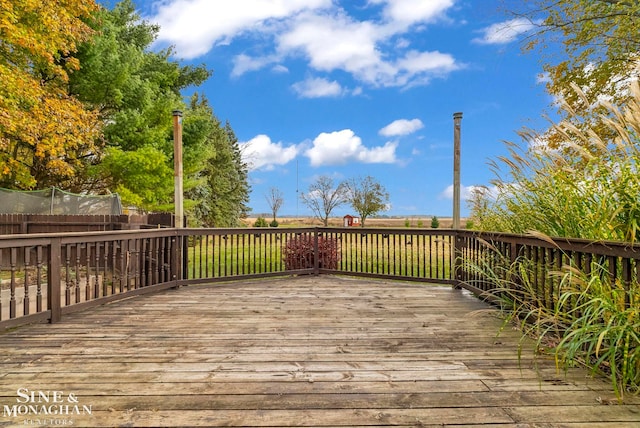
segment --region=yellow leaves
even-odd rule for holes
[[[16,49],[25,51],[31,59],[43,59],[52,64],[55,55],[59,52],[65,54],[75,51],[78,42],[87,39],[91,33],[91,29],[85,23],[83,19],[88,17],[99,8],[94,1],[80,0],[24,0],[18,1],[0,0],[0,36],[5,43]]]
[[[20,182],[10,183],[17,187],[29,187],[36,183],[31,180],[21,182],[17,177],[32,177],[35,170],[45,168],[47,176],[56,176],[62,179],[72,177],[74,173],[75,161],[78,157],[92,153],[95,149],[94,144],[98,129],[96,115],[92,112],[85,111],[77,100],[67,97],[60,98],[50,97],[44,99],[34,108],[18,117],[19,122],[14,122],[15,134],[10,136],[7,150],[2,150],[6,156],[5,161],[0,163],[3,168],[3,175],[10,175]]]
[[[0,178],[2,185],[21,188],[37,186],[37,174],[48,174],[52,176],[69,177],[74,174],[74,162],[78,157],[91,152],[99,127],[96,113],[86,110],[80,102],[66,93],[67,70],[78,69],[80,65],[77,59],[69,56],[76,50],[77,45],[92,35],[92,30],[85,22],[98,7],[94,0],[0,0],[0,96]]]

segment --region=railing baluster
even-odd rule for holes
[[[119,240],[119,273],[120,293],[124,293],[128,288],[126,272],[127,266],[127,253],[126,240]],[[117,266],[115,262],[113,267]]]
[[[70,245],[64,245],[65,261],[65,306],[71,305],[71,294],[72,290],[71,277],[71,255],[72,257]]]
[[[10,306],[9,317],[11,319],[16,318],[16,280],[17,258],[17,248],[13,246],[10,250],[10,297],[9,302]]]
[[[231,274],[239,275],[239,268],[240,262],[239,264],[240,257],[238,239],[239,241],[239,235],[235,233],[232,237],[233,241],[232,241],[234,249],[235,249],[235,255],[234,260],[232,264],[232,270],[234,270]]]
[[[118,253],[119,243],[116,241],[111,241],[111,256],[110,271],[113,293],[113,294],[122,293],[122,285],[121,278],[117,274],[118,258]]]
[[[31,255],[32,247],[23,247],[24,263],[24,290],[23,311],[23,315],[29,315],[30,311],[30,289],[31,285],[30,281],[31,259]]]
[[[241,274],[243,275],[247,273],[246,266],[247,261],[245,257],[246,256],[247,256],[246,250],[245,241],[247,237],[246,233],[241,234],[242,250],[241,255],[242,261],[242,265]]]
[[[110,261],[111,255],[112,241],[106,240],[104,242],[103,265],[103,281],[107,286],[108,290],[111,295],[115,294],[115,286],[111,272],[111,265]]]
[[[43,249],[42,245],[38,245],[36,251],[36,312],[42,312],[43,301],[42,292],[42,269],[44,261],[43,258]]]
[[[203,278],[203,272],[206,272],[207,269],[206,256],[208,249],[207,247],[203,246],[203,241],[202,236],[198,236],[197,239],[194,239],[194,252],[197,246],[198,252],[198,263],[194,263],[194,270],[197,265],[198,272],[197,277],[194,271],[194,277]]]

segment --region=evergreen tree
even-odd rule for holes
[[[99,149],[85,159],[85,168],[68,186],[70,190],[99,192],[114,191],[120,193],[124,202],[151,210],[170,210],[173,202],[173,162],[172,109],[184,109],[181,91],[188,87],[201,84],[211,73],[203,67],[184,67],[171,60],[171,48],[156,53],[149,49],[157,34],[158,27],[141,20],[131,0],[124,0],[111,10],[101,9],[91,23],[95,28],[94,37],[79,47],[77,58],[83,66],[69,78],[69,92],[90,107],[98,111],[104,130]],[[193,162],[202,160],[202,156],[190,154],[201,149],[198,143],[186,138],[182,141],[184,145],[185,172],[199,169]]]
[[[240,218],[246,217],[249,194],[248,177],[248,170],[242,161],[237,139],[228,122],[222,127],[205,97],[201,97],[196,94],[192,97],[189,110],[186,115],[192,117],[188,122],[185,118],[185,138],[190,134],[193,140],[201,140],[199,152],[194,152],[201,155],[204,162],[202,167],[195,177],[197,182],[187,194],[195,203],[193,210],[195,220],[199,225],[212,227],[234,227],[238,225]],[[210,153],[210,156],[202,156],[205,153]]]

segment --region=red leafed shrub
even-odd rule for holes
[[[310,234],[301,234],[287,241],[283,250],[283,256],[286,269],[291,270],[314,268],[314,236]],[[339,244],[338,240],[334,238],[319,236],[318,241],[319,268],[332,269],[337,269],[340,257]]]

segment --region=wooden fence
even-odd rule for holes
[[[0,235],[47,233],[98,231],[106,231],[125,230],[158,227],[174,227],[174,219],[172,214],[164,213],[154,213],[139,215],[66,215],[0,214]]]

